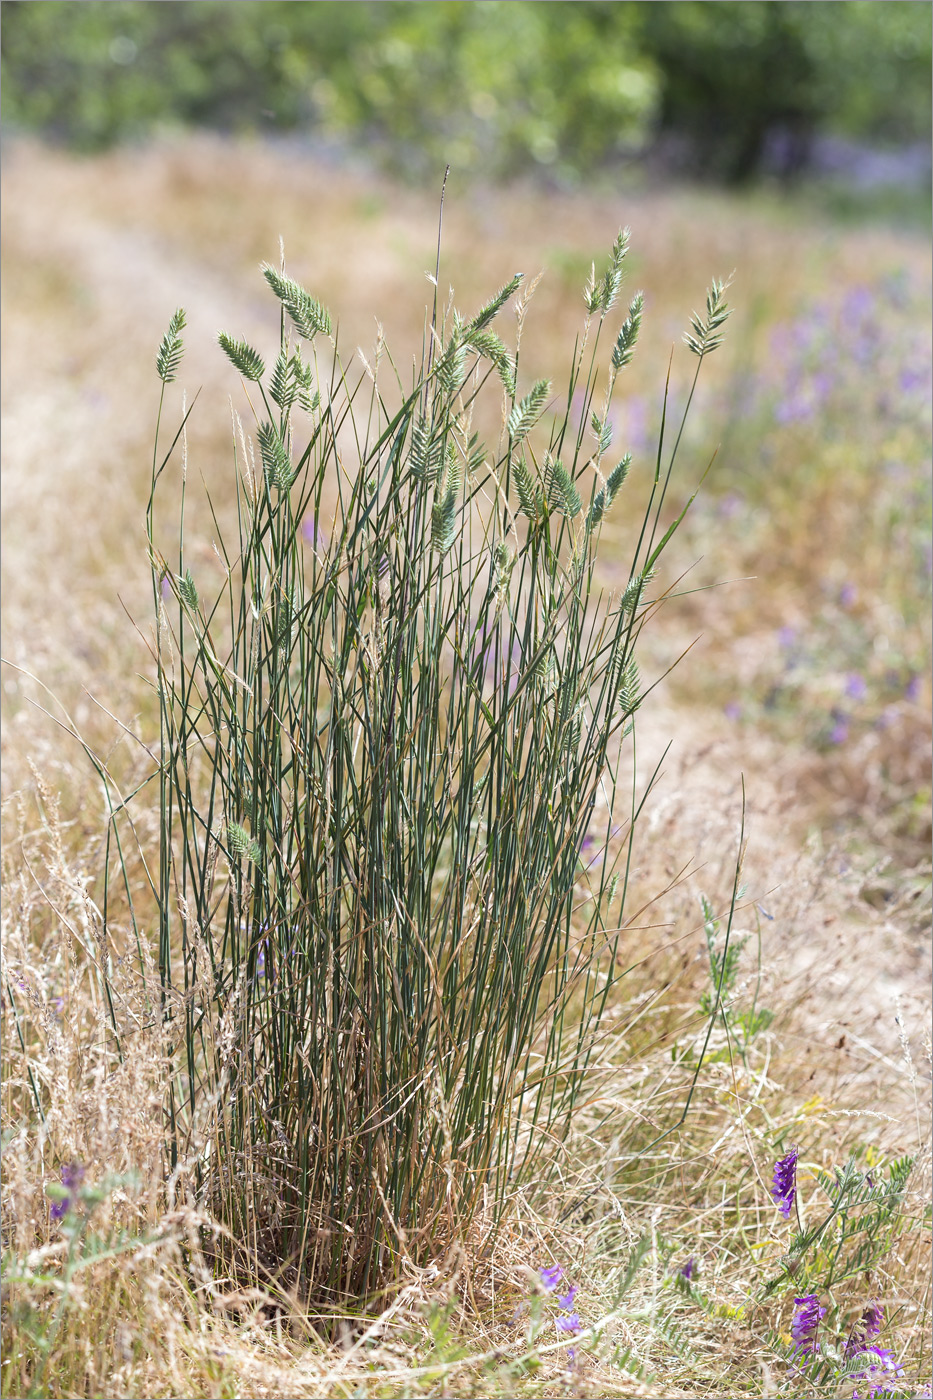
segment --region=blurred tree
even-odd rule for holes
[[[930,6],[907,0],[833,0],[832,4],[805,0],[682,0],[665,4],[638,4],[637,40],[653,56],[661,75],[660,132],[682,137],[685,157],[693,168],[741,183],[759,170],[770,137],[775,162],[789,175],[805,167],[813,135],[823,130],[864,140],[901,142],[928,138],[930,127],[931,57]]]
[[[387,0],[383,3],[286,0],[2,0],[2,110],[5,121],[90,149],[168,125],[203,124],[226,130],[320,130],[362,139],[397,169],[421,173],[449,160],[460,169],[499,178],[530,166],[583,177],[624,154],[646,150],[653,133],[680,140],[691,168],[738,181],[756,172],[775,133],[783,139],[787,169],[805,162],[811,134],[828,128],[858,137],[900,141],[927,136],[930,123],[930,5],[909,0],[681,0],[663,4],[616,0],[511,0]]]

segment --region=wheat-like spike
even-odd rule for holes
[[[199,600],[196,586],[190,568],[184,575],[178,577],[178,593],[183,603],[192,611],[197,609]]]
[[[440,384],[446,394],[453,395],[458,391],[464,379],[467,349],[463,341],[457,335],[448,345],[443,355],[437,364],[437,373]]]
[[[163,383],[172,383],[183,354],[183,343],[179,334],[186,324],[184,308],[178,308],[173,315],[159,348],[156,361],[157,372]]]
[[[631,463],[631,454],[626,454],[609,475],[604,485],[595,496],[588,512],[585,528],[590,531],[603,520],[627,476]]]
[[[493,567],[494,591],[501,602],[506,596],[515,560],[515,554],[504,541],[500,540],[496,544],[493,551]]]
[[[296,477],[287,449],[272,424],[268,422],[261,424],[257,432],[261,455],[267,481],[281,492],[287,491]]]
[[[640,690],[640,678],[637,663],[632,655],[622,668],[617,695],[617,701],[625,718],[631,716],[641,703]]]
[[[640,291],[635,294],[629,308],[629,313],[619,332],[611,357],[611,364],[617,372],[631,361],[640,329],[644,304],[644,294]]]
[[[442,489],[444,494],[453,493],[458,496],[462,488],[463,476],[463,461],[457,451],[455,444],[452,440],[448,440],[446,450],[446,459],[443,472]]]
[[[469,329],[465,335],[466,344],[480,355],[493,363],[507,393],[514,394],[515,382],[515,368],[514,363],[505,345],[494,332]]]
[[[594,410],[591,416],[591,429],[597,441],[598,449],[597,456],[602,457],[607,450],[611,443],[613,429],[608,420],[603,422]]]
[[[524,277],[524,273],[517,273],[500,290],[478,313],[468,324],[469,331],[476,332],[490,323],[518,288]]]
[[[436,481],[440,470],[443,447],[441,436],[432,437],[433,427],[424,417],[420,417],[413,428],[409,459],[412,476],[417,480],[431,484]]]
[[[551,385],[550,380],[540,379],[535,382],[529,392],[513,408],[508,419],[508,431],[513,440],[517,442],[526,436],[539,416],[550,393]]]
[[[689,349],[701,359],[719,347],[724,337],[719,331],[731,313],[724,298],[724,293],[730,284],[714,279],[707,293],[705,322],[695,311],[691,316],[691,332],[685,332],[683,339]]]
[[[597,290],[595,261],[591,265],[584,288],[584,302],[589,313],[593,313],[598,309],[599,301]]]
[[[226,833],[228,843],[234,856],[239,858],[246,857],[254,864],[258,864],[261,857],[261,851],[257,842],[239,825],[233,822],[227,822]]]
[[[224,332],[220,332],[217,337],[219,344],[235,367],[243,377],[254,382],[259,382],[265,374],[265,364],[260,354],[244,340],[235,341]]]
[[[598,296],[598,308],[604,316],[614,305],[621,287],[624,259],[628,251],[631,232],[629,228],[623,228],[617,235]]]
[[[630,453],[626,453],[607,478],[607,486],[609,493],[609,499],[606,505],[610,504],[626,480],[631,464],[632,459]]]
[[[540,513],[541,501],[539,487],[526,464],[525,459],[521,458],[514,464],[513,475],[521,511],[530,519],[536,519]]]
[[[450,489],[435,502],[432,512],[432,549],[441,554],[446,553],[453,544],[455,533],[457,494],[456,489]]]
[[[585,525],[586,531],[590,532],[604,519],[609,503],[609,498],[605,485],[595,495],[588,511]]]
[[[544,472],[545,486],[549,505],[567,517],[574,518],[582,508],[582,501],[571,476],[559,459],[553,460],[546,453]]]
[[[468,480],[472,480],[485,464],[486,458],[486,448],[484,443],[480,441],[478,433],[474,433],[470,438],[467,447],[467,454],[466,475]]]
[[[644,590],[647,585],[654,577],[656,571],[652,568],[634,576],[629,582],[620,600],[620,611],[625,612],[632,612],[643,600]]]
[[[272,398],[286,414],[294,401],[298,391],[298,386],[295,382],[292,372],[292,360],[288,355],[287,351],[283,346],[276,359],[270,381],[269,391]]]
[[[291,317],[300,335],[310,341],[318,332],[330,335],[332,328],[331,319],[327,310],[302,287],[291,279],[285,277],[268,264],[262,264],[262,271],[268,283]]]

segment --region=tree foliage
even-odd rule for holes
[[[389,165],[415,175],[448,160],[460,170],[501,177],[529,165],[582,177],[622,156],[645,151],[659,136],[676,138],[693,167],[737,181],[755,172],[775,132],[784,140],[788,166],[805,161],[811,135],[825,129],[866,140],[922,140],[930,131],[930,7],[905,0],[780,0],[654,3],[470,0],[344,4],[330,0],[176,0],[170,5],[141,0],[3,0],[2,110],[6,121],[91,150],[163,127],[194,124],[225,130],[299,131],[361,139]]]

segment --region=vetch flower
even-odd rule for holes
[[[582,1323],[579,1316],[575,1311],[570,1314],[558,1317],[556,1323],[558,1331],[574,1335],[582,1331]]]
[[[861,1376],[874,1376],[879,1372],[883,1372],[889,1375],[899,1376],[904,1374],[904,1368],[897,1363],[891,1350],[874,1345],[864,1347],[863,1353],[866,1363],[864,1368],[850,1374]],[[885,1392],[883,1384],[872,1390],[871,1395]]]
[[[826,1309],[820,1306],[817,1294],[795,1298],[795,1311],[791,1329],[791,1333],[798,1354],[805,1355],[813,1354],[819,1349],[817,1337],[820,1322],[825,1315]]]
[[[557,1295],[556,1300],[559,1307],[563,1310],[568,1312],[572,1310],[574,1300],[578,1291],[575,1285],[570,1287],[567,1293]]]
[[[563,1277],[563,1272],[559,1264],[552,1267],[541,1269],[539,1273],[542,1285],[545,1291],[549,1293],[553,1292]]]
[[[863,676],[858,673],[850,673],[847,678],[845,688],[845,694],[850,698],[857,701],[863,700],[867,693],[867,685]]]
[[[795,1201],[796,1191],[796,1172],[799,1150],[795,1147],[775,1164],[771,1193],[781,1214],[788,1220]]]
[[[679,1276],[689,1282],[692,1280],[695,1269],[696,1262],[694,1256],[690,1256],[679,1271]]]
[[[879,1334],[884,1320],[884,1308],[882,1304],[873,1300],[865,1309],[853,1328],[844,1350],[844,1356],[848,1358],[858,1355],[868,1350],[868,1341]]]
[[[66,1193],[52,1202],[50,1214],[54,1220],[63,1220],[75,1206],[78,1196],[78,1192],[85,1174],[84,1168],[75,1162],[61,1167],[61,1181]]]

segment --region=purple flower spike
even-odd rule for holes
[[[826,1309],[820,1307],[817,1294],[795,1298],[795,1312],[791,1328],[791,1334],[796,1346],[797,1353],[805,1355],[815,1354],[819,1348],[816,1340],[820,1322],[825,1315]]]
[[[869,1349],[868,1344],[869,1339],[879,1334],[884,1321],[884,1308],[882,1304],[873,1300],[865,1309],[853,1328],[845,1347],[844,1354],[847,1359],[860,1354]]]
[[[780,1212],[785,1219],[789,1219],[796,1195],[796,1171],[799,1152],[795,1146],[786,1156],[778,1160],[775,1166],[771,1193],[774,1198]]]
[[[683,1278],[688,1282],[692,1280],[695,1269],[696,1262],[694,1256],[691,1255],[679,1271],[679,1276]]]
[[[578,1314],[574,1312],[566,1316],[558,1317],[556,1324],[558,1331],[568,1333],[574,1335],[578,1333],[582,1330],[582,1324]]]
[[[861,1324],[865,1338],[877,1336],[881,1329],[884,1319],[884,1308],[882,1304],[876,1301],[872,1301],[862,1314]]]
[[[571,1286],[567,1293],[557,1295],[556,1300],[559,1307],[563,1310],[569,1312],[572,1310],[574,1301],[578,1291],[577,1286]]]
[[[549,1293],[553,1292],[563,1277],[563,1271],[559,1265],[555,1265],[549,1268],[540,1269],[540,1277],[543,1288]]]

